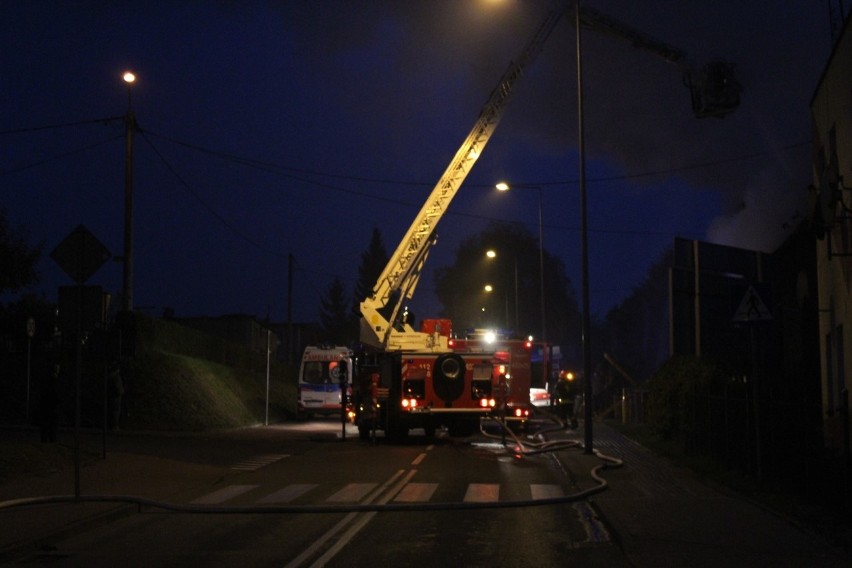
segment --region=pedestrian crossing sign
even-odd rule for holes
[[[740,301],[733,317],[733,321],[737,323],[747,322],[768,321],[773,319],[772,314],[757,289],[754,285],[750,285]]]

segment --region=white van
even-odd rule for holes
[[[298,416],[303,419],[311,415],[326,415],[339,414],[341,410],[341,367],[340,362],[345,361],[346,374],[344,383],[347,390],[351,388],[352,380],[352,352],[348,347],[319,345],[321,346],[307,346],[303,354],[298,379],[298,397],[297,402]]]

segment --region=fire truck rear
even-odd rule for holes
[[[470,435],[479,429],[480,418],[492,412],[496,405],[494,394],[493,363],[489,354],[467,354],[463,356],[453,353],[398,353],[380,353],[366,359],[360,368],[359,380],[353,390],[356,420],[361,438],[366,438],[375,430],[384,431],[387,437],[397,440],[405,438],[412,429],[422,428],[427,436],[433,436],[438,428],[445,427],[453,437]]]
[[[531,340],[510,339],[497,332],[479,331],[463,339],[451,339],[449,343],[453,352],[463,355],[474,352],[490,352],[492,357],[494,379],[493,386],[497,408],[506,420],[523,423],[530,417],[530,390],[532,377],[531,356],[533,345]]]
[[[481,419],[488,416],[513,422],[516,426],[525,422],[529,416],[530,355],[531,343],[527,341],[503,339],[491,340],[473,338],[449,340],[452,351],[443,353],[406,351],[365,355],[359,359],[359,371],[353,391],[356,420],[361,438],[367,438],[373,430],[382,430],[392,439],[403,439],[411,429],[422,428],[427,436],[433,436],[438,428],[446,428],[451,436],[467,436],[479,430]],[[446,321],[443,328],[450,329]],[[424,328],[431,324],[427,319]]]

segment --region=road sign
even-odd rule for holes
[[[773,319],[771,312],[754,285],[750,285],[743,296],[734,314],[733,321],[737,323],[747,322],[768,321]]]
[[[106,262],[111,258],[111,254],[85,226],[81,224],[62,240],[49,256],[58,264],[60,268],[78,284],[82,284],[87,280]]]

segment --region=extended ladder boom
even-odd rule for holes
[[[541,51],[544,44],[565,10],[565,4],[552,8],[518,58],[512,62],[485,103],[476,122],[418,214],[386,266],[374,288],[372,296],[361,302],[361,342],[386,349],[446,349],[446,345],[439,345],[440,339],[415,331],[406,322],[401,322],[401,308],[412,296],[430,248],[436,239],[435,228],[496,128],[510,98],[514,85],[525,69]]]

